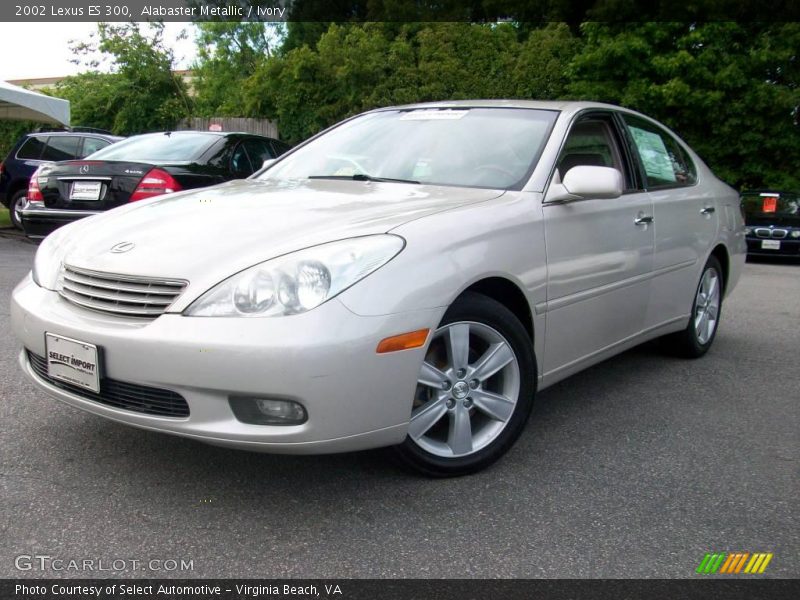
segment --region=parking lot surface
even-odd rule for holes
[[[800,433],[800,264],[749,262],[740,285],[726,304],[715,345],[705,358],[693,362],[669,357],[655,343],[634,349],[565,381],[539,395],[529,425],[516,446],[495,467],[472,477],[432,481],[403,473],[387,462],[382,452],[315,457],[272,456],[222,449],[112,423],[50,400],[24,379],[16,364],[20,347],[10,331],[8,300],[12,288],[29,269],[36,246],[0,232],[0,538],[0,577],[119,576],[120,571],[18,571],[14,560],[21,555],[44,555],[63,560],[126,561],[126,577],[599,577],[692,577],[705,552],[774,552],[764,577],[800,577],[799,479]],[[145,570],[152,560],[192,561],[190,571]]]

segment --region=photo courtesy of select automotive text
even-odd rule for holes
[[[793,1],[711,0],[187,0],[12,0],[0,8],[0,600],[451,600],[792,599],[800,597],[800,7]]]

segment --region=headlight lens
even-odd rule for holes
[[[400,252],[404,245],[404,240],[396,235],[382,234],[343,240],[309,248],[264,262],[247,269],[223,281],[204,294],[186,309],[185,314],[191,316],[261,317],[291,315],[309,311],[337,295],[385,264]]]
[[[748,227],[745,227],[744,231],[746,236],[748,236],[752,234],[752,228]]]
[[[790,235],[791,235],[792,238],[800,238],[800,230],[793,230]]]

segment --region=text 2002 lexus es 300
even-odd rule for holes
[[[404,463],[430,475],[461,475],[485,467],[503,454],[519,436],[530,413],[536,391],[644,340],[669,334],[674,345],[687,356],[702,356],[714,340],[724,299],[739,279],[747,248],[737,193],[719,180],[683,142],[653,120],[619,107],[592,103],[508,101],[460,101],[380,109],[349,119],[292,150],[252,179],[135,202],[59,229],[40,245],[31,274],[13,291],[12,323],[22,343],[21,368],[43,391],[73,406],[127,424],[227,446],[268,452],[328,453],[392,445]]]

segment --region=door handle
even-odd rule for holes
[[[707,215],[711,214],[715,212],[715,207],[711,206],[713,207],[705,207],[700,210],[701,215]]]
[[[634,220],[635,225],[645,225],[653,223],[654,220],[652,216],[649,216],[643,215],[641,216],[637,216]]]

